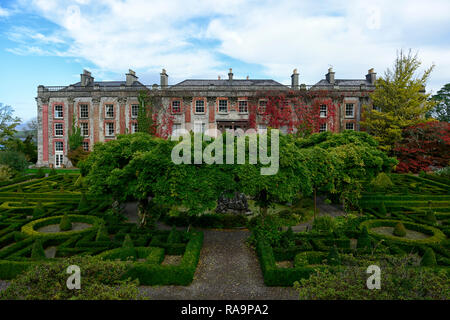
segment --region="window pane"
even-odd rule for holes
[[[131,114],[133,118],[137,118],[138,117],[139,105],[132,105],[132,107]]]
[[[106,105],[106,117],[109,118],[113,118],[114,116],[114,105]]]
[[[320,108],[320,117],[327,117],[327,106],[325,105],[321,105]]]
[[[239,112],[242,113],[246,113],[248,112],[248,108],[247,101],[243,100],[242,100],[240,101],[239,102]]]
[[[177,113],[181,112],[181,104],[179,100],[176,100],[172,101],[172,111],[173,113]]]
[[[80,105],[80,118],[88,118],[88,105]]]
[[[205,111],[204,105],[204,101],[202,100],[197,100],[196,103],[195,112],[198,113],[204,113]]]

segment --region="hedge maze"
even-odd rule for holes
[[[450,182],[443,180],[438,181],[418,176],[391,174],[392,186],[382,191],[368,186],[360,202],[363,214],[356,217],[338,217],[339,224],[332,230],[313,230],[305,232],[293,233],[289,230],[283,233],[279,242],[270,244],[263,236],[257,236],[257,250],[266,285],[273,286],[291,286],[295,280],[308,277],[317,270],[327,268],[331,270],[348,266],[356,266],[365,267],[380,260],[414,254],[420,262],[415,268],[432,267],[450,271]],[[405,231],[405,236],[397,236],[392,233],[399,224]],[[426,251],[432,249],[436,260],[422,259]]]
[[[5,280],[12,279],[35,264],[54,261],[76,255],[88,255],[131,265],[127,276],[138,279],[142,285],[166,285],[171,284],[186,285],[191,282],[197,265],[203,241],[202,232],[163,231],[137,228],[136,224],[124,222],[111,206],[112,200],[107,198],[92,198],[85,194],[86,190],[79,175],[66,173],[54,175],[39,179],[32,175],[30,180],[6,186],[0,187],[0,279]],[[172,255],[181,256],[178,264],[164,263],[165,257]]]

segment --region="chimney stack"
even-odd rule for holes
[[[375,73],[373,68],[372,67],[369,71],[368,69],[368,74],[366,76],[366,82],[367,80],[370,84],[374,85],[376,80],[376,73]]]
[[[335,84],[335,73],[331,67],[328,69],[328,73],[326,74],[326,78],[327,82],[331,84]]]
[[[91,75],[91,71],[90,73],[89,71],[84,69],[82,74],[80,75],[81,77],[81,86],[85,87],[86,86],[93,85],[94,79]]]
[[[129,69],[129,71],[126,75],[126,85],[128,86],[132,86],[134,82],[138,80],[138,78],[133,70]]]
[[[168,78],[169,76],[167,74],[165,69],[162,69],[162,71],[160,75],[160,84],[162,88],[167,87],[168,85]]]
[[[299,86],[299,75],[296,68],[295,70],[294,68],[293,73],[291,76],[291,85],[292,89],[297,89]]]
[[[233,79],[233,77],[232,68],[230,68],[229,71],[228,75],[230,83]]]

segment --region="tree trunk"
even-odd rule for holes
[[[147,225],[148,215],[148,200],[146,199],[140,199],[138,202],[138,211],[139,227],[142,228],[146,226]]]

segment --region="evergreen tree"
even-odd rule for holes
[[[68,231],[72,230],[72,223],[69,216],[68,216],[66,212],[61,219],[59,227],[60,229],[60,231]]]
[[[341,261],[340,256],[336,247],[337,246],[333,246],[330,251],[327,258],[327,264],[332,266],[336,266],[341,264]]]
[[[426,266],[430,267],[435,266],[437,265],[436,258],[434,252],[431,248],[427,248],[421,260],[420,265],[422,266]]]
[[[32,248],[31,257],[33,259],[42,259],[46,257],[45,254],[45,252],[43,248],[41,240],[37,239],[33,244]]]
[[[405,227],[402,222],[398,222],[395,226],[394,230],[393,231],[393,235],[400,237],[402,237],[406,236],[406,231]]]

